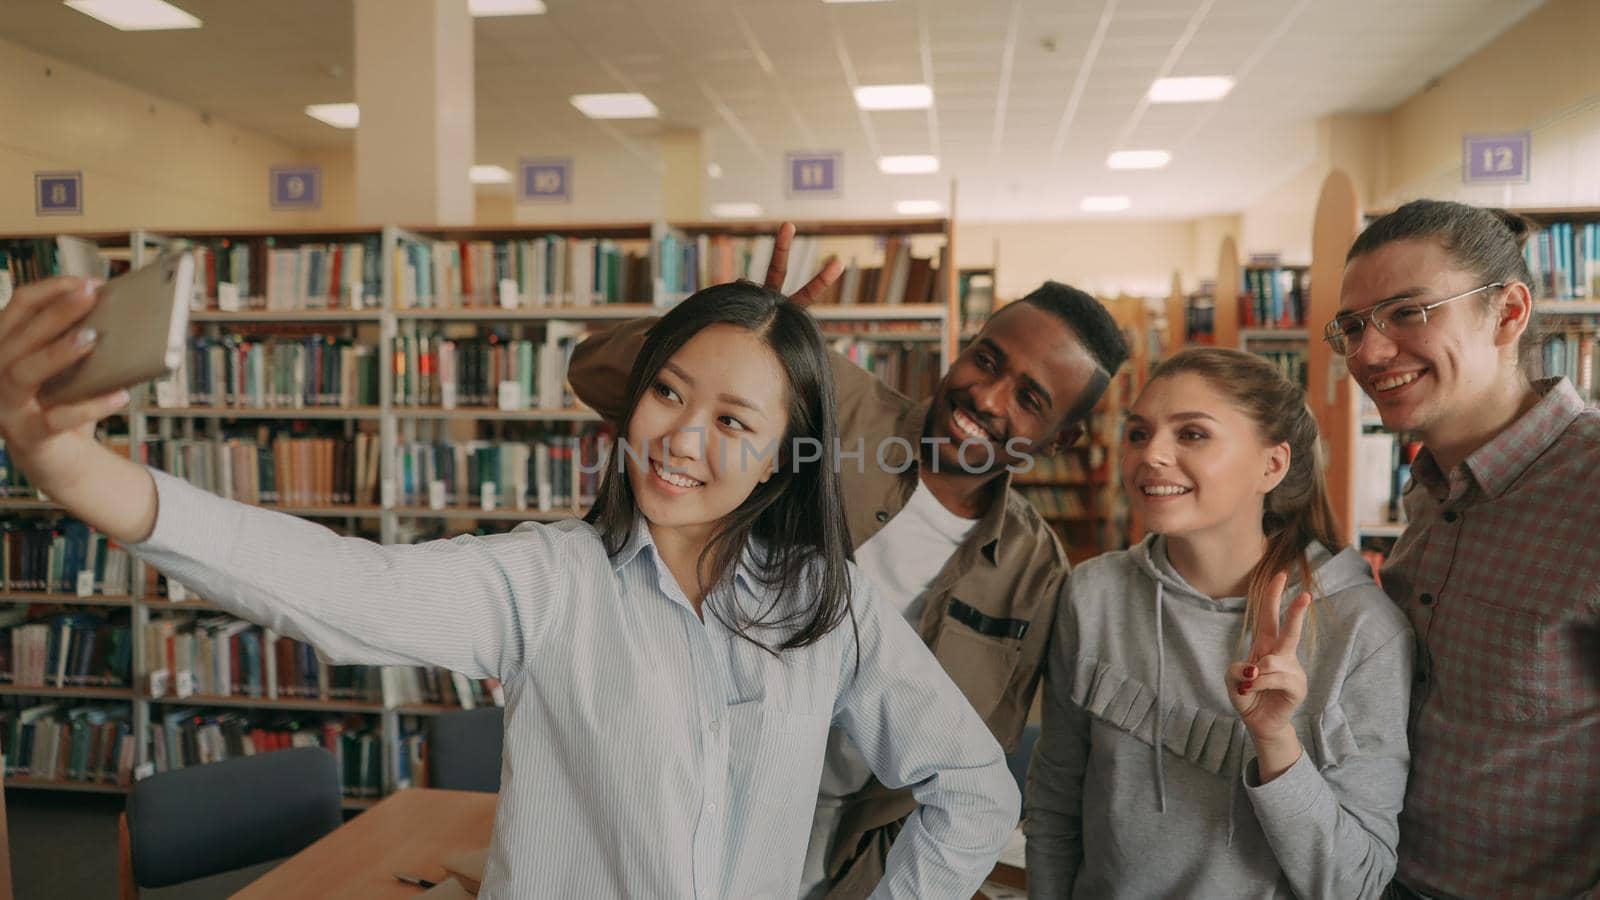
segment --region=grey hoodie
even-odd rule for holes
[[[1293,722],[1305,752],[1288,771],[1260,786],[1252,744],[1226,693],[1225,669],[1240,653],[1244,598],[1210,599],[1187,584],[1168,562],[1163,538],[1153,536],[1131,550],[1109,553],[1076,568],[1063,590],[1047,664],[1042,733],[1032,759],[1026,791],[1027,862],[1031,897],[1367,898],[1379,896],[1395,870],[1398,816],[1404,796],[1408,762],[1406,730],[1414,644],[1408,622],[1372,579],[1369,566],[1353,548],[1334,556],[1315,543],[1309,553],[1320,595],[1300,649],[1309,691]]]

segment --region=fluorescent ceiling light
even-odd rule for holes
[[[923,174],[936,173],[939,169],[939,162],[938,157],[930,155],[906,155],[902,156],[881,156],[878,161],[880,172],[887,174]]]
[[[472,183],[481,185],[492,184],[509,184],[512,180],[511,173],[506,169],[497,165],[475,165],[470,168],[469,178]]]
[[[202,24],[200,19],[162,0],[67,0],[65,5],[120,30],[131,31],[167,30],[200,28]]]
[[[351,129],[359,126],[359,109],[356,103],[335,103],[333,104],[316,104],[305,107],[306,114],[336,128]]]
[[[940,202],[936,200],[903,200],[896,203],[895,208],[897,214],[906,215],[931,215],[939,213],[942,208]]]
[[[586,116],[596,119],[632,119],[657,118],[659,114],[657,109],[651,101],[641,93],[574,94],[569,101]]]
[[[855,88],[854,95],[858,106],[864,110],[901,110],[924,109],[931,107],[933,100],[932,88],[925,84],[893,84],[883,85],[862,86]]]
[[[717,203],[712,206],[713,215],[720,218],[753,218],[761,216],[763,212],[761,205],[751,202],[733,202],[729,203]]]
[[[1114,212],[1126,210],[1132,205],[1127,196],[1088,196],[1081,201],[1081,210],[1089,212]]]
[[[708,177],[714,179],[722,178],[723,171],[720,165],[715,163],[709,163],[706,170]]]
[[[1166,167],[1171,162],[1171,153],[1163,150],[1126,150],[1111,153],[1107,160],[1107,166],[1112,169],[1157,169]]]
[[[1226,96],[1234,85],[1234,79],[1226,76],[1208,76],[1206,77],[1182,77],[1157,79],[1152,85],[1148,94],[1149,101],[1155,103],[1175,103],[1216,101]]]
[[[472,17],[489,17],[544,14],[547,10],[543,0],[469,0],[469,11]]]

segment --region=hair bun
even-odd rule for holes
[[[1485,208],[1493,216],[1508,230],[1519,249],[1523,248],[1529,238],[1534,232],[1539,230],[1539,225],[1531,219],[1512,211],[1499,208]]]

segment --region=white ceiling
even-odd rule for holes
[[[655,134],[663,127],[702,128],[706,158],[725,173],[706,185],[706,202],[755,201],[772,216],[883,217],[899,199],[947,198],[951,178],[959,183],[959,215],[965,220],[1011,221],[1082,218],[1078,203],[1085,194],[1128,194],[1134,205],[1124,218],[1171,218],[1237,211],[1314,159],[1314,121],[1331,112],[1385,111],[1418,91],[1542,3],[1536,0],[922,0],[828,5],[816,0],[547,0],[548,15],[481,19],[476,22],[477,161],[513,167],[518,157],[560,154],[656,166]],[[0,0],[0,36],[302,147],[349,144],[353,137],[307,118],[306,104],[353,100],[353,13],[349,0],[174,0],[206,23],[199,31],[120,33],[52,0]],[[795,202],[783,194],[783,156],[796,150],[835,150],[844,154],[842,197]],[[595,122],[582,117],[566,100],[572,93],[642,90],[662,112],[659,123]],[[1142,95],[1157,76],[1222,75],[1239,79],[1234,92],[1221,103],[1147,106]],[[853,105],[852,85],[930,81],[936,100],[931,111],[862,113]],[[1111,172],[1103,161],[1115,149],[1167,149],[1175,156],[1170,168],[1154,172]],[[877,154],[936,153],[943,163],[937,176],[882,176],[875,170]]]

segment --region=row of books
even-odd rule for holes
[[[208,710],[192,706],[168,711],[152,722],[150,756],[157,773],[295,747],[323,747],[335,756],[342,776],[343,793],[346,797],[375,797],[382,794],[382,741],[378,733],[362,717],[263,715],[240,710]]]
[[[1080,484],[1088,482],[1088,475],[1080,455],[1076,453],[1068,452],[1050,456],[1036,457],[1030,470],[1026,472],[1019,472],[1013,478],[1013,483],[1018,485],[1035,484]]]
[[[1254,347],[1253,352],[1273,364],[1287,379],[1303,388],[1307,383],[1307,357],[1306,350],[1302,348]]]
[[[1357,445],[1357,477],[1355,481],[1355,514],[1357,525],[1404,523],[1405,517],[1402,495],[1410,477],[1410,466],[1422,444],[1405,436],[1373,429],[1360,434]]]
[[[1546,377],[1566,376],[1581,395],[1591,403],[1596,399],[1596,387],[1600,380],[1600,336],[1593,325],[1585,326],[1571,326],[1544,336],[1541,349],[1544,372]]]
[[[1043,516],[1050,518],[1074,518],[1087,516],[1090,512],[1083,498],[1083,491],[1068,487],[1055,486],[1025,485],[1023,489],[1023,494]]]
[[[1579,300],[1600,296],[1600,222],[1577,223],[1556,222],[1533,234],[1524,246],[1524,253],[1533,278],[1536,291],[1541,299],[1562,300]]]
[[[103,534],[76,520],[0,520],[0,591],[44,591],[84,595],[105,594],[124,596],[129,593],[132,565],[128,554]]]
[[[154,384],[154,403],[161,408],[204,406],[283,408],[377,405],[379,394],[379,355],[375,346],[355,343],[345,338],[320,335],[298,338],[193,337],[177,371]]]
[[[516,339],[494,332],[475,338],[460,339],[424,334],[399,336],[395,339],[393,401],[401,406],[484,407],[506,410],[570,407],[575,401],[566,384],[567,365],[583,331],[573,323],[549,322],[543,341]]]
[[[397,500],[399,505],[442,509],[450,506],[487,509],[546,510],[585,507],[593,503],[614,441],[608,429],[589,427],[568,435],[551,428],[526,440],[403,442],[397,456]]]
[[[127,271],[130,263],[125,259],[107,259],[101,255],[96,245],[86,240],[64,235],[53,239],[47,238],[16,239],[0,241],[0,309],[5,307],[16,287],[45,278],[62,275],[105,278]]]
[[[491,706],[505,706],[503,686],[495,679],[472,679],[460,673],[434,667],[407,667],[391,666],[383,668],[382,677],[384,702],[386,707],[433,705],[470,709]]]
[[[706,287],[742,279],[763,284],[776,243],[773,236],[683,235],[670,231],[656,241],[665,295],[678,299]],[[935,302],[940,261],[912,255],[910,237],[889,236],[885,239],[882,265],[865,265],[855,256],[847,261],[843,275],[818,302],[822,304],[918,304]],[[792,239],[783,292],[797,291],[825,262],[821,237],[803,236]]]
[[[176,615],[154,619],[145,627],[146,680],[151,697],[231,697],[273,700],[305,699],[381,703],[386,707],[437,705],[470,709],[482,706],[504,706],[503,687],[494,679],[477,680],[443,669],[419,667],[318,666],[314,648],[265,628],[227,615],[207,613],[186,621]]]
[[[56,703],[25,705],[9,704],[0,710],[0,754],[5,758],[5,776],[90,783],[126,785],[131,783],[137,752],[137,743],[126,706],[86,705],[64,707]]]
[[[1207,296],[1196,296],[1189,299],[1185,307],[1185,339],[1186,343],[1207,345],[1215,343],[1215,313],[1214,300]]]
[[[552,235],[523,240],[466,241],[399,241],[393,263],[396,307],[403,309],[440,309],[490,307],[525,309],[617,303],[650,303],[654,294],[649,254],[633,251],[613,239],[567,237]]]
[[[1240,299],[1240,325],[1247,328],[1304,328],[1309,298],[1309,271],[1305,269],[1270,267],[1251,267],[1244,270],[1243,294]]]
[[[924,341],[896,343],[879,340],[865,340],[847,337],[835,337],[828,340],[831,348],[874,375],[905,396],[915,399],[925,398],[932,395],[941,377],[941,352],[938,344]]]
[[[382,685],[377,667],[323,665],[312,646],[231,616],[213,615],[190,619],[172,614],[150,620],[143,632],[145,671],[140,674],[152,697],[231,696],[274,700],[291,698],[381,704]]]
[[[27,608],[11,607],[0,610],[0,682],[16,687],[129,687],[131,644],[126,613],[112,618],[89,612],[57,612],[40,615]]]
[[[381,461],[379,436],[368,432],[356,432],[353,437],[295,436],[261,427],[254,438],[248,434],[212,439],[153,439],[142,444],[140,460],[226,498],[254,504],[304,506],[377,503]]]
[[[221,238],[178,242],[195,253],[197,268],[192,308],[229,311],[256,310],[276,311],[377,308],[382,302],[380,237],[373,235],[362,240],[337,243],[307,243],[280,248],[273,237]]]

